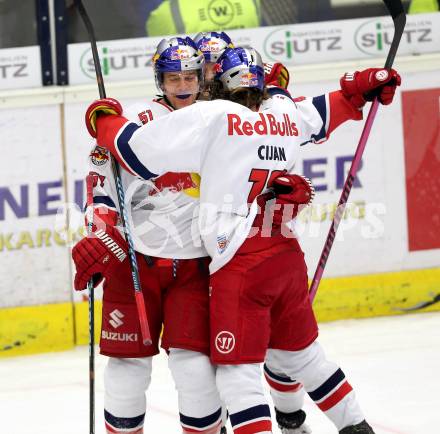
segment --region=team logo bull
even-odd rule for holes
[[[150,192],[151,196],[155,195],[164,190],[167,189],[174,192],[179,192],[181,191],[188,195],[192,197],[199,197],[200,180],[200,176],[195,173],[174,173],[168,172],[154,180],[155,189]]]
[[[105,164],[109,161],[109,157],[108,152],[107,150],[98,146],[96,146],[93,150],[90,155],[92,163],[97,166],[101,166]]]

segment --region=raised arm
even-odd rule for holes
[[[402,82],[399,74],[394,70],[388,71],[382,68],[370,68],[365,70],[352,73],[346,73],[340,80],[340,90],[311,98],[300,97],[293,99],[301,112],[307,128],[310,132],[310,142],[321,143],[326,140],[337,127],[349,120],[362,120],[362,107],[375,96],[378,96],[379,102],[384,105],[392,103],[396,88]],[[318,114],[321,122],[317,119],[316,114]]]
[[[131,122],[119,113],[115,115],[103,113],[102,107],[107,104],[108,99],[97,101],[90,106],[86,115],[86,121],[89,131],[94,133],[100,146],[109,150],[118,160],[123,167],[131,173],[145,179],[149,179],[169,171],[178,172],[182,171],[199,172],[203,150],[209,140],[208,131],[205,127],[204,117],[197,104],[174,112],[141,126]],[[90,120],[94,115],[96,119],[95,128]],[[108,104],[114,106],[114,100]]]

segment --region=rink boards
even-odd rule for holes
[[[323,322],[351,318],[364,318],[387,315],[403,315],[407,313],[440,311],[440,303],[435,303],[436,294],[439,299],[440,268],[392,273],[385,273],[373,275],[323,279],[314,306],[318,321]],[[0,357],[30,354],[42,352],[66,350],[76,345],[85,345],[89,342],[88,327],[88,302],[63,303],[0,309]],[[95,303],[95,340],[99,341],[99,333],[101,313],[101,300]]]
[[[398,64],[405,84],[392,106],[380,109],[336,240],[315,303],[317,318],[321,321],[440,310],[440,212],[439,208],[440,114],[440,55],[400,59]],[[7,141],[2,161],[12,162],[0,170],[0,258],[2,266],[0,285],[0,357],[63,349],[88,342],[87,304],[83,296],[72,291],[71,245],[83,236],[81,208],[84,202],[84,177],[88,170],[86,162],[91,143],[83,125],[83,115],[88,102],[98,96],[92,86],[77,86],[63,89],[9,93],[0,94],[2,100],[0,134]],[[351,123],[341,127],[326,144],[304,147],[297,169],[311,178],[317,190],[314,205],[304,211],[298,219],[297,228],[305,254],[311,278],[319,257],[363,123]],[[291,90],[294,95],[315,95],[337,88],[337,79],[343,72],[383,62],[375,61],[292,68],[293,82]],[[137,95],[154,95],[154,83],[147,81],[109,85],[108,94],[120,98],[125,105],[137,100]],[[97,319],[100,313],[99,300],[96,306]],[[329,81],[320,81],[324,75]]]

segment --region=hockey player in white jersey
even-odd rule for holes
[[[209,258],[201,242],[197,221],[199,177],[196,173],[166,173],[148,182],[121,169],[121,175],[126,197],[139,268],[153,344],[148,347],[142,345],[128,260],[125,255],[115,257],[99,237],[86,237],[73,248],[73,256],[76,266],[75,289],[84,289],[88,280],[93,276],[96,284],[104,277],[103,318],[100,352],[110,357],[105,372],[105,424],[108,433],[142,433],[146,407],[145,394],[151,379],[152,356],[158,353],[159,334],[164,323],[162,346],[169,351],[169,364],[178,390],[180,418],[184,432],[196,431],[207,434],[219,434],[221,421],[221,404],[215,381],[215,371],[209,360],[208,269]],[[188,38],[171,38],[160,42],[153,60],[157,86],[163,97],[131,106],[123,114],[137,125],[142,125],[194,103],[203,85],[204,61],[192,40]],[[97,145],[90,154],[90,167],[95,177],[94,200],[94,216],[95,230],[114,240],[123,251],[127,253],[126,243],[117,230],[118,216],[117,197],[108,152]],[[197,372],[197,376],[188,376],[187,372]]]
[[[265,378],[270,388],[270,391],[275,408],[276,418],[280,429],[289,429],[291,434],[308,434],[312,431],[305,422],[306,414],[303,409],[305,393],[301,384],[294,380],[290,379],[284,379],[280,383],[279,378],[274,380],[274,375],[265,366]],[[214,84],[215,68],[216,63],[220,57],[227,48],[234,48],[233,43],[228,35],[224,32],[201,32],[193,38],[199,49],[205,56],[205,83],[204,90],[201,94],[200,99],[205,100],[212,100],[212,93],[216,88]],[[290,97],[289,91],[287,90],[289,83],[289,72],[283,64],[279,63],[264,63],[264,75],[265,91],[269,96],[282,95]],[[282,219],[282,214],[280,208],[278,218]]]
[[[277,188],[295,184],[293,176],[283,174],[292,172],[301,145],[310,142],[321,143],[343,121],[362,118],[359,107],[365,103],[366,95],[376,90],[382,103],[390,103],[400,79],[396,72],[375,69],[359,72],[341,80],[342,90],[313,98],[304,98],[295,102],[281,96],[268,102],[268,110],[257,111],[262,102],[263,69],[258,56],[254,50],[226,50],[217,74],[228,91],[224,96],[238,102],[216,101],[196,104],[140,128],[121,116],[99,116],[96,123],[98,143],[110,150],[126,169],[144,178],[155,177],[166,169],[198,171],[201,176],[201,209],[199,218],[204,244],[212,259],[210,285],[211,360],[217,364],[217,385],[228,408],[235,433],[271,433],[270,413],[259,379],[259,365],[266,358],[266,366],[278,382],[293,378],[301,382],[311,397],[343,434],[372,433],[358,405],[351,387],[339,367],[326,359],[317,341],[317,326],[308,297],[307,271],[302,252],[296,239],[278,231],[267,236],[258,207],[258,198],[272,185]],[[98,112],[123,112],[116,100],[99,100],[90,106],[86,118],[89,131],[95,132],[94,119]],[[166,146],[158,146],[153,137],[166,136]],[[295,197],[295,190],[278,196],[288,196]]]

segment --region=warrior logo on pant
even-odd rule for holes
[[[230,332],[226,331],[220,331],[222,332],[218,333],[215,339],[215,344],[217,351],[218,351],[223,354],[227,354],[229,353],[234,349],[235,345],[235,339],[234,335]]]

